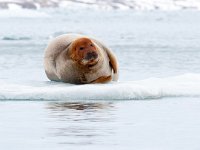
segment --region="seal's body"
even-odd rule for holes
[[[60,36],[59,36],[52,40],[48,45],[45,51],[44,64],[46,74],[49,79],[53,81],[60,81],[68,83],[78,84],[97,83],[103,83],[111,81],[111,80],[116,81],[118,80],[118,69],[117,60],[112,51],[103,44],[95,39],[80,35],[76,34],[65,34]]]

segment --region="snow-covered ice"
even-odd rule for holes
[[[150,99],[154,99],[170,97],[200,97],[200,74],[187,74],[179,76],[160,79],[158,78],[152,78],[144,80],[138,81],[115,82],[108,84],[103,84],[81,85],[75,85],[63,83],[53,82],[43,82],[34,83],[36,82],[12,84],[8,82],[0,81],[0,99],[3,100],[61,100],[65,101],[78,100],[84,101],[85,100],[111,100],[109,101],[118,100],[133,100]]]

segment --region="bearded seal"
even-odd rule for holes
[[[116,57],[111,50],[101,42],[93,38],[77,34],[65,34],[57,37],[50,41],[46,49],[45,48],[44,63],[45,73],[50,80],[55,81],[64,82],[74,84],[79,84],[100,83],[105,83],[111,81],[118,81],[118,63]]]

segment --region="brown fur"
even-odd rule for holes
[[[112,77],[111,76],[105,77],[106,76],[102,76],[100,77],[94,81],[90,82],[93,83],[106,83],[112,80]]]
[[[75,61],[80,65],[85,65],[87,64],[85,64],[80,60],[83,60],[86,56],[88,52],[97,52],[98,50],[92,41],[88,38],[87,38],[83,37],[85,38],[80,38],[73,42],[71,47],[70,47],[69,51],[70,55],[69,53],[71,59],[74,61]],[[89,62],[87,65],[89,65],[95,63],[94,60],[93,62]]]

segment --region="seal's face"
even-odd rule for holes
[[[80,38],[76,40],[72,43],[72,45],[70,55],[71,59],[75,61],[81,65],[87,66],[88,67],[92,67],[96,65],[98,63],[99,59],[99,54],[98,50],[94,44],[90,39],[86,38]]]

